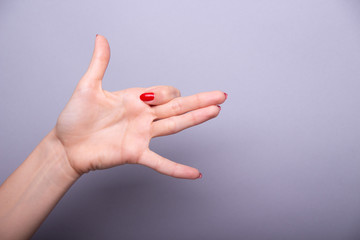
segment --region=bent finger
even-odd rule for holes
[[[152,133],[153,137],[163,136],[167,135],[174,134],[188,128],[202,123],[216,117],[220,111],[220,106],[210,106],[195,110],[179,116],[175,116],[153,122],[152,129]]]
[[[162,174],[170,176],[177,178],[190,179],[196,179],[200,177],[201,176],[200,172],[196,169],[185,165],[174,162],[161,156],[150,150],[146,150],[143,154],[138,163],[146,166],[149,167]]]
[[[164,104],[176,98],[181,96],[180,92],[177,88],[170,86],[156,86],[145,89],[143,94],[140,95],[140,99],[146,103],[150,105],[159,105]]]

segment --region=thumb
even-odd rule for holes
[[[91,61],[88,68],[86,72],[80,81],[78,85],[82,88],[101,88],[101,82],[103,78],[110,59],[110,49],[108,41],[105,37],[100,35],[96,35],[95,45]]]

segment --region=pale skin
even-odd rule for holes
[[[197,169],[171,161],[148,149],[151,138],[173,134],[216,117],[220,111],[219,105],[225,101],[227,95],[220,91],[205,92],[181,98],[179,90],[170,86],[158,86],[147,88],[133,88],[115,92],[109,92],[102,89],[102,82],[110,57],[110,48],[105,37],[98,35],[95,41],[93,56],[87,71],[80,80],[71,98],[60,115],[55,126],[26,159],[6,180],[0,187],[0,239],[27,239],[31,237],[68,189],[84,174],[92,170],[104,169],[126,164],[142,164],[163,174],[178,178],[191,179],[197,179],[201,177],[201,173]],[[150,92],[154,94],[154,99],[149,101],[142,101],[139,96]]]

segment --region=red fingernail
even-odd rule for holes
[[[217,105],[219,108],[221,111],[221,106],[219,105]]]
[[[228,94],[226,93],[224,93],[225,97],[226,100],[228,96]]]
[[[198,178],[201,179],[202,178],[202,174],[200,173]]]
[[[98,35],[100,34],[96,34],[96,38]]]
[[[144,93],[140,95],[140,99],[143,101],[150,101],[154,100],[154,93]]]

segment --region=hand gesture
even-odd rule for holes
[[[60,115],[55,128],[55,132],[65,149],[68,161],[74,170],[81,175],[91,170],[103,169],[125,164],[141,164],[149,167],[163,174],[179,178],[195,179],[201,176],[197,169],[171,161],[155,153],[149,149],[150,138],[172,134],[201,123],[217,116],[220,111],[219,105],[225,101],[227,95],[220,91],[206,92],[186,97],[180,97],[180,92],[176,88],[168,86],[158,86],[147,88],[134,88],[113,92],[109,92],[102,89],[102,82],[110,57],[110,50],[109,45],[105,37],[97,35],[92,59],[87,71],[79,82],[70,100]]]

